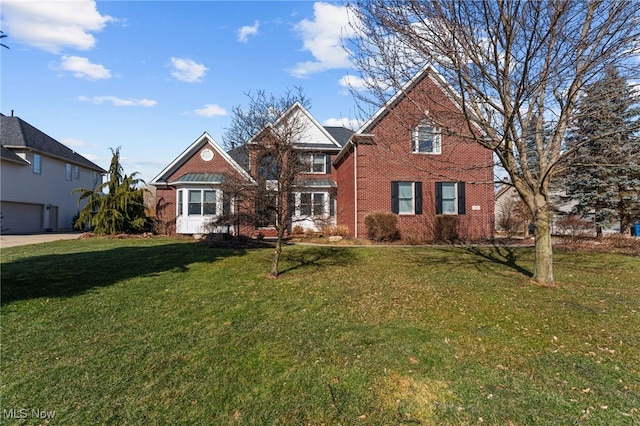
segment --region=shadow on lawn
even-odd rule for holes
[[[465,247],[466,252],[486,260],[492,263],[506,266],[530,278],[533,276],[533,272],[517,264],[519,263],[516,255],[516,251],[513,247],[494,245],[492,246],[471,246]],[[484,262],[476,264],[476,267],[480,267]]]
[[[179,272],[188,270],[188,265],[197,262],[214,262],[221,258],[244,255],[247,251],[243,249],[223,250],[212,250],[201,244],[176,243],[147,247],[119,247],[114,249],[62,254],[54,254],[30,257],[2,264],[1,306],[15,301],[46,297],[49,298],[68,297],[85,292],[94,288],[109,286],[119,281],[136,277],[151,276],[170,271]]]
[[[283,252],[283,266],[280,272],[282,274],[293,271],[313,268],[318,269],[329,266],[346,266],[354,262],[355,256],[353,251],[348,249],[333,247],[305,247],[305,249],[292,252]]]

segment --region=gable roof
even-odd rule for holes
[[[420,70],[395,93],[377,112],[373,114],[371,118],[362,125],[343,146],[341,150],[334,161],[334,165],[338,163],[348,154],[350,145],[354,144],[357,139],[366,138],[371,137],[370,133],[374,126],[381,120],[395,107],[422,81],[426,78],[430,78],[435,85],[447,96],[458,109],[463,110],[455,96],[455,91],[435,69],[429,63]]]
[[[169,182],[168,181],[172,174],[177,170],[189,159],[205,145],[207,144],[213,149],[243,177],[249,182],[254,183],[254,180],[245,169],[244,169],[226,152],[222,148],[207,132],[205,132],[197,139],[153,179],[150,184],[154,185],[158,184],[162,185],[187,180],[192,183],[197,179],[205,179],[200,183],[210,183],[214,176],[219,176],[214,174],[192,174],[181,176]]]
[[[12,116],[10,117],[0,114],[0,144],[2,148],[0,155],[3,160],[16,161],[16,157],[28,164],[25,160],[16,155],[12,150],[28,150],[53,157],[76,164],[101,173],[106,173],[106,171],[97,165],[18,117]]]
[[[282,125],[285,125],[288,118],[293,115],[297,115],[308,124],[305,128],[303,137],[300,138],[301,142],[295,142],[295,148],[339,151],[346,142],[345,138],[345,131],[353,133],[350,130],[338,127],[324,127],[297,101],[274,122],[266,125],[252,137],[247,143],[254,144],[270,129],[275,129]],[[344,129],[342,131],[336,129]]]

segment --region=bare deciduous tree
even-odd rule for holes
[[[548,198],[549,184],[557,167],[570,152],[563,150],[564,135],[576,115],[576,105],[585,85],[599,78],[607,66],[614,65],[631,73],[637,72],[640,37],[640,2],[624,0],[596,1],[551,0],[547,1],[456,1],[354,0],[349,4],[353,25],[360,36],[349,40],[348,46],[356,66],[373,95],[367,99],[379,104],[427,63],[433,66],[451,87],[450,95],[458,103],[467,125],[466,131],[458,136],[469,138],[493,151],[531,213],[535,226],[536,257],[534,279],[541,283],[553,282],[553,256],[550,227],[551,210]]]
[[[255,95],[248,95],[250,101],[247,109],[234,108],[234,118],[232,126],[225,135],[225,141],[231,148],[244,150],[248,167],[257,184],[249,197],[245,193],[245,200],[253,203],[256,223],[260,226],[269,226],[275,229],[277,239],[269,276],[275,278],[279,275],[279,263],[285,235],[291,225],[294,200],[295,182],[303,167],[298,158],[298,146],[305,133],[307,122],[298,112],[296,105],[308,107],[309,101],[298,87],[296,92],[289,91],[282,97],[268,96],[263,92],[259,92]]]

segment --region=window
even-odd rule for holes
[[[427,120],[423,120],[413,129],[412,140],[412,150],[414,153],[441,154],[441,135],[440,130]]]
[[[72,179],[72,165],[67,163],[65,166],[65,178],[67,181],[71,181]]]
[[[37,154],[34,154],[33,161],[33,173],[36,174],[41,174],[42,159],[41,155]]]
[[[202,192],[199,190],[189,190],[188,193],[188,215],[202,215],[202,208],[201,204],[202,196]]]
[[[398,214],[405,215],[422,214],[422,182],[413,182],[393,181],[391,190],[392,196],[392,212]]]
[[[263,156],[260,160],[258,167],[258,175],[262,178],[266,180],[277,180],[279,173],[278,165],[276,157],[270,154],[268,154]]]
[[[80,178],[80,170],[79,166],[74,166],[74,179],[79,180]]]
[[[323,153],[306,153],[306,154],[300,154],[301,172],[305,173],[309,173],[326,174],[330,166],[329,162],[330,156]]]
[[[217,211],[217,198],[215,190],[188,190],[188,215],[215,215]],[[178,204],[179,202],[179,213],[181,210],[182,199],[179,194]]]
[[[300,193],[300,212],[302,216],[325,216],[325,193]]]
[[[181,216],[183,213],[183,191],[179,190],[177,193],[177,216]]]
[[[450,214],[448,215],[462,214],[466,214],[465,186],[464,182],[436,182],[436,214]]]
[[[211,190],[202,191],[204,195],[203,208],[203,215],[216,215],[216,192]]]

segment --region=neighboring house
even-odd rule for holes
[[[102,184],[102,179],[106,171],[84,157],[17,117],[0,114],[0,155],[1,165],[0,170],[1,192],[0,208],[2,232],[11,234],[68,231],[73,229],[72,220],[78,213],[82,206],[78,204],[78,195],[72,192],[75,188],[95,188]]]
[[[361,127],[345,146],[334,161],[338,174],[338,223],[347,225],[355,237],[366,237],[364,221],[367,214],[374,211],[392,212],[398,214],[398,228],[402,237],[415,236],[427,240],[432,239],[449,222],[458,227],[457,236],[463,239],[492,238],[494,232],[493,153],[475,142],[452,135],[468,133],[466,123],[450,89],[438,74],[427,66],[411,80]]]
[[[225,194],[226,185],[230,179],[239,179],[249,185],[257,185],[257,176],[268,171],[269,167],[261,167],[265,160],[257,146],[262,134],[258,133],[247,144],[247,150],[237,150],[227,153],[206,132],[150,182],[156,189],[156,213],[159,219],[165,222],[175,221],[175,232],[179,234],[200,234],[214,232],[226,232],[227,226],[213,226],[222,215],[234,213],[238,206],[232,194]],[[347,129],[338,127],[323,127],[298,103],[284,114],[296,114],[303,124],[304,131],[297,137],[295,146],[308,170],[301,172],[296,180],[296,188],[292,205],[293,225],[312,230],[319,230],[323,225],[336,223],[336,207],[335,194],[336,190],[335,171],[331,164],[333,159],[353,132]],[[254,236],[260,234],[269,236],[273,226],[266,214],[261,221],[252,227],[243,227],[242,233]],[[231,226],[229,231],[236,233],[235,227]]]
[[[465,133],[466,125],[458,105],[439,75],[426,67],[355,133],[343,127],[323,127],[298,103],[283,115],[294,114],[306,121],[306,131],[295,146],[310,168],[298,176],[292,203],[292,224],[307,230],[318,230],[326,225],[338,224],[348,227],[352,236],[366,237],[364,217],[375,210],[398,214],[398,226],[401,236],[420,234],[425,241],[433,238],[443,224],[455,222],[458,236],[463,239],[493,238],[494,227],[493,159],[491,151],[472,141],[453,136],[452,133]],[[205,224],[215,221],[220,212],[219,208],[206,210],[204,205],[192,210],[185,207],[193,193],[194,200],[206,200],[208,190],[212,200],[223,200],[223,176],[230,171],[242,176],[248,184],[255,184],[260,173],[266,170],[259,149],[252,149],[255,141],[261,137],[260,133],[247,142],[247,153],[233,152],[233,160],[206,133],[150,182],[157,188],[158,217],[163,220],[176,220],[176,233],[189,234],[208,232]],[[269,235],[270,223],[267,219],[250,230],[249,235]],[[417,108],[415,103],[429,106],[427,111]],[[202,153],[207,147],[213,154]],[[277,126],[282,117],[271,125]]]

